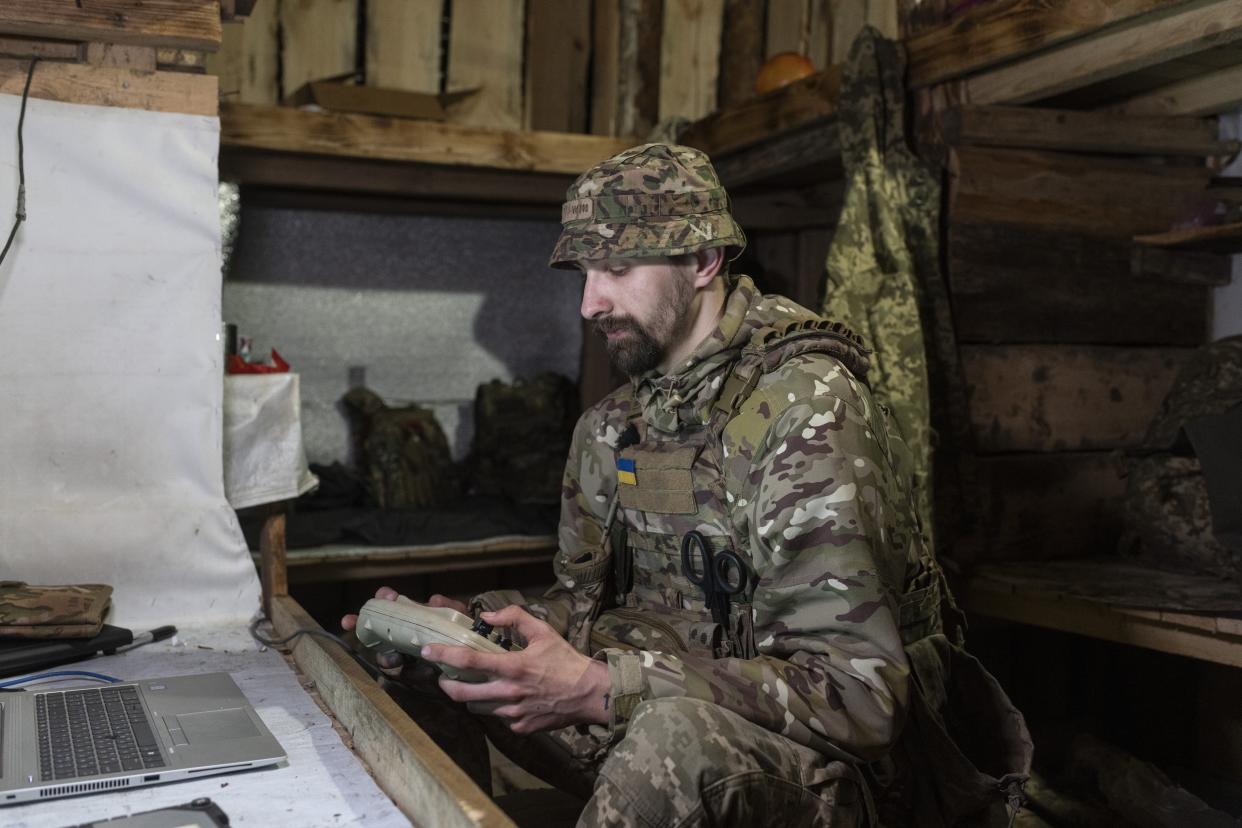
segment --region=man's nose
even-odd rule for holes
[[[611,303],[607,296],[599,278],[588,271],[584,283],[582,299],[580,310],[582,317],[589,320],[594,319],[609,312],[611,308]]]

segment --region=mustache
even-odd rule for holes
[[[612,317],[611,316],[598,318],[594,324],[596,330],[601,336],[605,336],[610,333],[621,331],[630,331],[636,333],[642,333],[642,330],[636,321],[629,317]]]

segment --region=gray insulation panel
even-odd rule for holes
[[[477,385],[495,378],[510,380],[551,369],[577,380],[581,350],[580,277],[547,268],[547,257],[560,231],[557,223],[332,212],[244,206],[234,260],[224,285],[223,316],[253,340],[256,353],[265,354],[273,345],[301,376],[304,439],[311,462],[349,461],[348,426],[338,402],[362,369],[366,384],[392,404],[413,401],[433,408],[458,457],[468,451],[473,430],[471,409]]]

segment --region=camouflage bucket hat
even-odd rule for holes
[[[632,148],[604,161],[580,176],[568,190],[562,213],[562,232],[549,261],[551,267],[572,268],[577,261],[632,257],[675,256],[715,247],[730,247],[729,261],[739,255],[746,245],[745,235],[730,214],[728,196],[706,154],[690,147],[653,143]]]

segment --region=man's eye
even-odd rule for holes
[[[615,276],[621,276],[625,274],[629,269],[625,266],[613,266],[609,268],[609,272]]]

